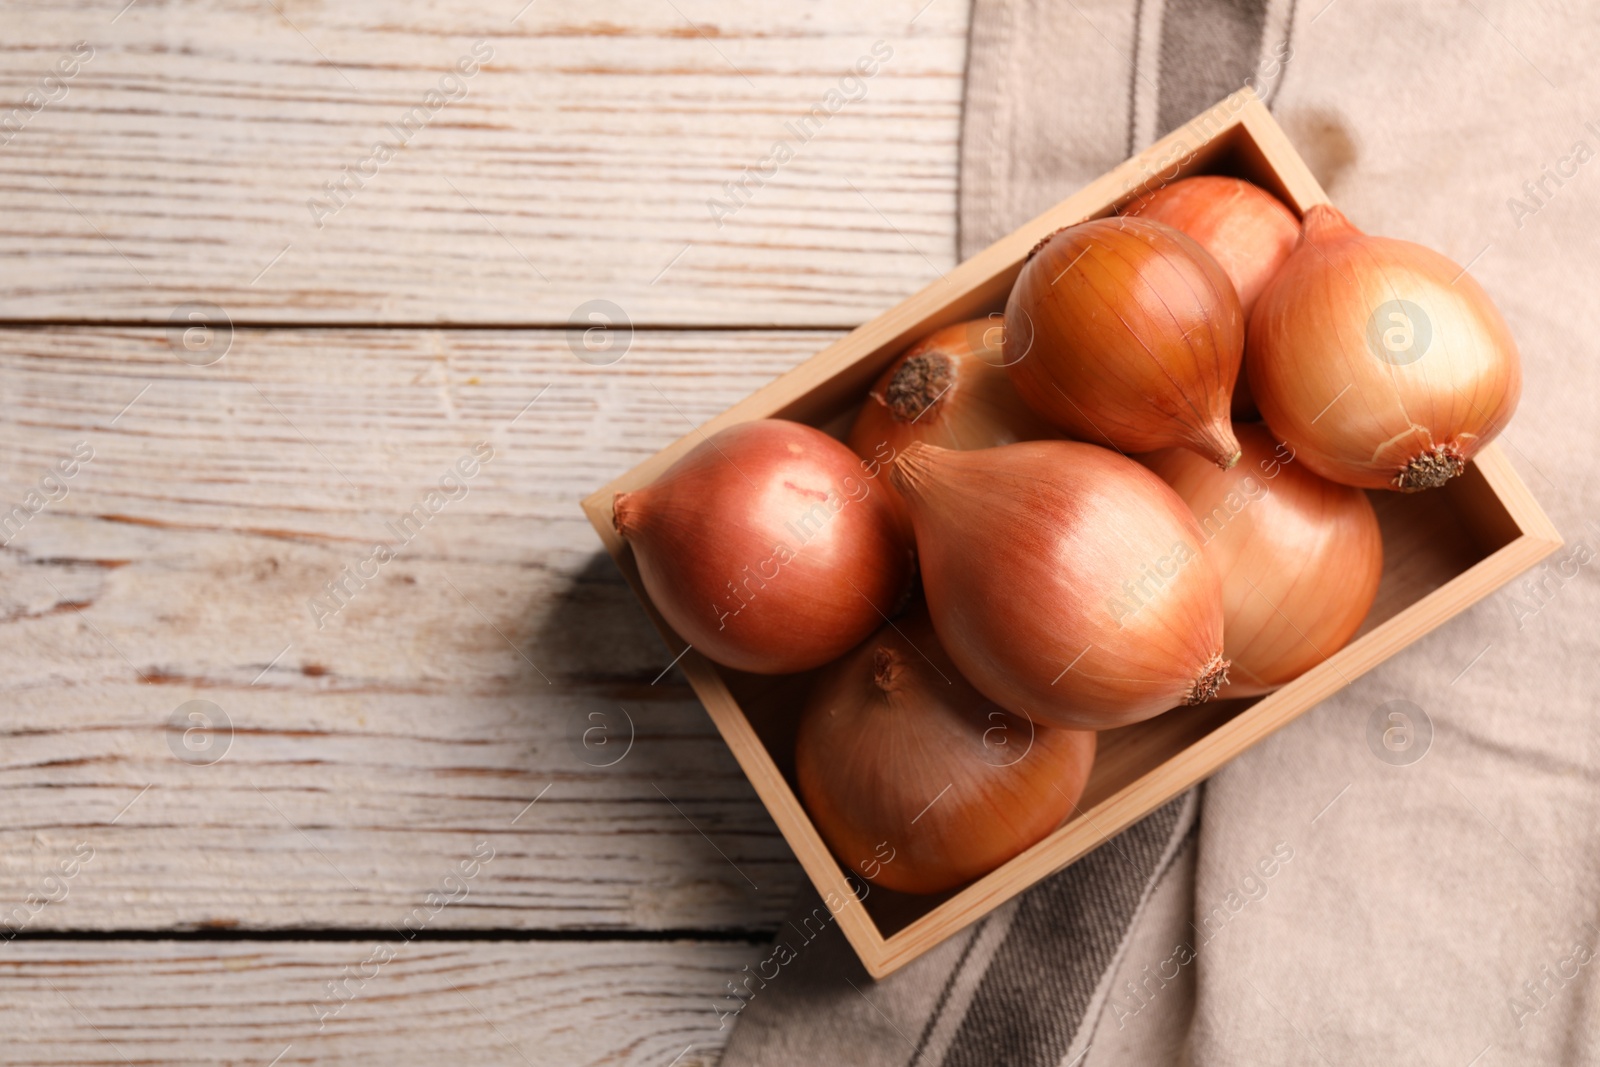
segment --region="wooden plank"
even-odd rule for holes
[[[387,942],[12,942],[0,955],[0,1064],[123,1063],[203,1064],[473,1064],[654,1065],[705,1067],[715,1063],[732,1026],[720,1029],[714,1004],[728,1006],[726,982],[739,980],[766,952],[765,946],[682,942],[631,943],[404,942],[392,936]]]
[[[907,2],[884,8],[836,0],[784,7],[743,0],[600,0],[577,7],[506,0],[400,0],[380,6],[226,0],[186,5],[179,19],[164,5],[0,2],[0,98],[8,109],[45,84],[54,98],[0,126],[0,318],[161,322],[183,301],[210,300],[240,322],[563,324],[587,300],[610,299],[638,324],[855,325],[954,265],[957,162],[967,5]],[[409,131],[402,122],[475,47],[488,60]],[[63,56],[75,75],[45,83]],[[389,160],[373,157],[378,142],[399,148]],[[861,59],[876,72],[863,80],[851,70]],[[79,40],[93,55],[73,60]]]
[[[441,928],[737,929],[775,926],[800,875],[788,850],[688,688],[582,516],[578,497],[833,340],[831,332],[639,332],[620,363],[596,368],[574,357],[565,332],[238,330],[224,359],[204,368],[178,361],[162,329],[0,329],[0,525],[22,504],[26,521],[0,533],[0,791],[8,815],[0,832],[0,906],[51,893],[44,883],[80,843],[95,851],[64,898],[23,917],[28,929],[371,926],[403,916],[482,841],[497,854],[469,902],[439,917]],[[436,515],[329,618],[308,607],[345,568],[362,568],[376,542],[400,545],[393,529],[480,442],[494,453]],[[222,761],[204,766],[169,720],[193,699],[215,702],[232,721],[232,743]],[[620,763],[581,746],[583,731],[609,722],[622,741],[626,709],[636,740]],[[55,468],[82,441],[93,453],[67,478]]]

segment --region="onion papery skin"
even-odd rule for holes
[[[1229,678],[1219,695],[1225,698],[1264,694],[1290,681],[1341,649],[1359,629],[1377,595],[1383,566],[1382,538],[1375,510],[1364,491],[1328,481],[1309,470],[1261,424],[1236,425],[1235,431],[1244,452],[1240,464],[1223,472],[1183,449],[1169,449],[1140,458],[1186,501],[1202,527],[1204,551],[1222,583],[1225,656],[1230,661]]]
[[[1280,200],[1257,185],[1232,177],[1206,175],[1178,180],[1137,198],[1122,209],[1120,213],[1166,223],[1191,237],[1215,259],[1230,279],[1238,296],[1246,324],[1261,293],[1292,252],[1300,237],[1300,222]],[[1246,368],[1242,369],[1233,391],[1231,407],[1235,422],[1256,418],[1257,412],[1248,385]]]
[[[1178,229],[1199,244],[1218,263],[1236,289],[1246,321],[1262,291],[1295,248],[1300,236],[1300,222],[1282,202],[1261,187],[1237,178],[1207,175],[1181,179],[1139,197],[1122,208],[1120,214],[1160,222]]]
[[[910,442],[921,441],[947,448],[969,450],[1060,436],[1055,429],[1020,398],[1003,363],[1001,321],[994,319],[958,323],[928,335],[897,358],[873,385],[846,442],[866,462],[869,475],[878,475]],[[906,534],[910,536],[909,518],[904,516],[904,505],[891,487],[889,491],[904,519]]]
[[[1351,486],[1415,491],[1443,485],[1508,423],[1521,393],[1520,361],[1508,327],[1482,287],[1450,259],[1411,242],[1365,235],[1329,205],[1316,205],[1306,212],[1301,243],[1260,298],[1252,316],[1247,357],[1254,396],[1268,425],[1316,474]]]
[[[975,320],[952,325],[928,335],[895,360],[874,384],[847,440],[861,458],[888,464],[903,447],[917,440],[951,449],[971,450],[1058,436],[1053,427],[1030,408],[1017,393],[1004,366],[1000,337],[1004,330],[999,320]]]
[[[821,666],[852,648],[903,605],[913,570],[911,553],[886,489],[863,474],[859,460],[845,445],[812,427],[770,418],[723,429],[690,451],[647,487],[614,497],[614,525],[630,544],[650,599],[676,632],[702,654],[727,667],[763,674],[793,673]]]
[[[1238,449],[1231,432],[1230,403],[1244,344],[1244,325],[1238,297],[1222,268],[1192,239],[1166,224],[1137,218],[1117,217],[1094,220],[1060,230],[1042,242],[1025,264],[1006,303],[1004,348],[1011,378],[1025,401],[1071,436],[1131,453],[1174,446],[1190,447],[1225,468],[1237,459]]]
[[[1210,699],[1225,680],[1221,591],[1215,573],[1200,551],[1201,529],[1186,505],[1165,483],[1138,463],[1096,446],[1066,441],[1036,441],[967,453],[914,443],[899,456],[890,477],[909,501],[929,613],[947,652],[974,686],[1005,709],[1053,726],[1103,730],[1146,719],[1177,705]]]
[[[816,826],[835,855],[850,872],[891,890],[920,894],[942,892],[986,874],[1050,834],[1072,813],[1090,774],[1097,740],[1094,732],[1051,728],[1008,713],[976,691],[949,659],[924,613],[916,612],[879,632],[820,676],[803,713],[796,739],[796,773],[801,795]]]

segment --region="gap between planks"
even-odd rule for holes
[[[555,332],[581,328],[583,324],[566,321],[489,323],[481,322],[383,322],[363,320],[318,322],[314,321],[281,322],[268,320],[230,319],[228,325],[235,330],[329,332],[337,330],[491,332]],[[849,332],[855,326],[790,326],[773,323],[676,323],[630,322],[620,327],[637,332],[687,333],[691,332],[760,333]],[[0,330],[65,329],[141,329],[164,331],[169,323],[135,319],[40,319],[0,317]]]
[[[780,927],[721,930],[690,928],[643,929],[615,928],[566,929],[467,928],[457,929],[421,929],[404,939],[410,942],[487,942],[643,943],[698,942],[760,945],[772,941]],[[221,927],[194,929],[166,929],[157,927],[99,930],[19,930],[6,940],[25,942],[84,942],[165,941],[192,943],[219,942],[364,942],[392,938],[396,933],[395,928],[353,926],[251,930]]]

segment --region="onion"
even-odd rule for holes
[[[908,444],[919,440],[948,448],[970,450],[1057,436],[1054,429],[1021,400],[1004,367],[1000,338],[1004,329],[999,321],[975,320],[944,328],[922,339],[898,358],[875,383],[852,428],[847,444],[865,460],[868,477],[874,477]],[[911,536],[903,502],[891,487],[889,493],[901,515],[907,538]]]
[[[999,321],[976,320],[947,327],[928,335],[899,357],[875,383],[849,435],[848,444],[863,458],[888,464],[899,450],[916,440],[949,448],[971,450],[1054,436],[1054,429],[1021,400],[1004,367],[1000,338],[1003,332]]]
[[[1011,377],[1026,402],[1073,436],[1133,453],[1173,446],[1190,447],[1225,468],[1238,459],[1229,419],[1230,402],[1243,348],[1243,321],[1238,297],[1222,268],[1193,240],[1167,225],[1136,218],[1095,219],[1057,232],[1042,242],[1026,262],[1006,304],[1004,344]]]
[[[1095,733],[1033,724],[990,703],[957,672],[922,611],[880,631],[821,676],[802,716],[796,740],[796,772],[801,795],[824,840],[846,867],[877,885],[907,893],[938,893],[983,875],[1047,836],[1071,813],[1087,782],[1095,750]]]
[[[1179,180],[1137,198],[1122,209],[1122,213],[1168,224],[1190,236],[1216,260],[1235,287],[1246,323],[1261,292],[1297,245],[1300,223],[1282,202],[1258,186],[1236,178],[1206,175]],[[1248,387],[1246,370],[1242,368],[1232,396],[1232,412],[1235,422],[1256,417],[1256,410]]]
[[[1214,258],[1233,284],[1246,320],[1264,288],[1294,249],[1300,234],[1300,223],[1283,203],[1262,188],[1237,178],[1206,175],[1179,180],[1137,198],[1121,209],[1122,214],[1165,223],[1189,236]]]
[[[890,478],[908,499],[930,614],[941,640],[960,671],[985,695],[1012,712],[1059,727],[1104,729],[1146,719],[1177,704],[1207,701],[1226,679],[1220,586],[1212,567],[1200,554],[1201,530],[1184,502],[1160,479],[1133,461],[1096,446],[1064,441],[1036,441],[967,453],[913,443],[897,459]]]
[[[900,606],[911,580],[911,557],[888,494],[861,475],[860,462],[842,443],[811,427],[782,420],[759,420],[730,427],[703,441],[646,488],[614,496],[615,528],[631,544],[647,592],[672,629],[703,654],[727,667],[759,673],[791,673],[820,666],[854,647]]]
[[[1168,449],[1141,458],[1184,499],[1200,522],[1205,539],[1203,550],[1220,577],[1224,612],[1224,655],[1230,660],[1229,681],[1220,694],[1227,697],[1261,694],[1290,681],[1342,648],[1360,627],[1378,591],[1383,555],[1379,525],[1372,505],[1362,490],[1329,482],[1307,469],[1259,423],[1234,427],[1243,451],[1243,462],[1225,473],[1183,449]]]
[[[1319,204],[1306,212],[1302,241],[1259,300],[1251,321],[1248,359],[1255,398],[1270,428],[1317,474],[1352,486],[1412,491],[1441,486],[1507,424],[1521,392],[1520,369],[1515,344],[1501,316],[1479,284],[1448,258],[1411,242],[1366,236],[1334,208]]]

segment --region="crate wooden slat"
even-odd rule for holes
[[[783,768],[801,686],[740,676],[689,651],[680,662],[712,718],[871,975],[885,976],[1036,882],[1091,850],[1373,667],[1515,577],[1562,544],[1559,535],[1497,447],[1491,445],[1448,487],[1420,495],[1374,494],[1385,541],[1385,579],[1362,634],[1329,659],[1269,696],[1181,710],[1102,735],[1101,752],[1077,816],[1023,854],[951,895],[915,899],[873,889],[862,903],[807,816]],[[1143,187],[1198,173],[1231,173],[1251,180],[1280,196],[1297,214],[1328,198],[1263,105],[1245,88],[812,358],[587,498],[583,509],[676,654],[685,647],[651,605],[628,547],[612,528],[613,494],[646,485],[707,435],[751,418],[784,417],[838,430],[877,374],[907,343],[940,326],[998,311],[1033,245],[1058,228],[1108,214]]]

